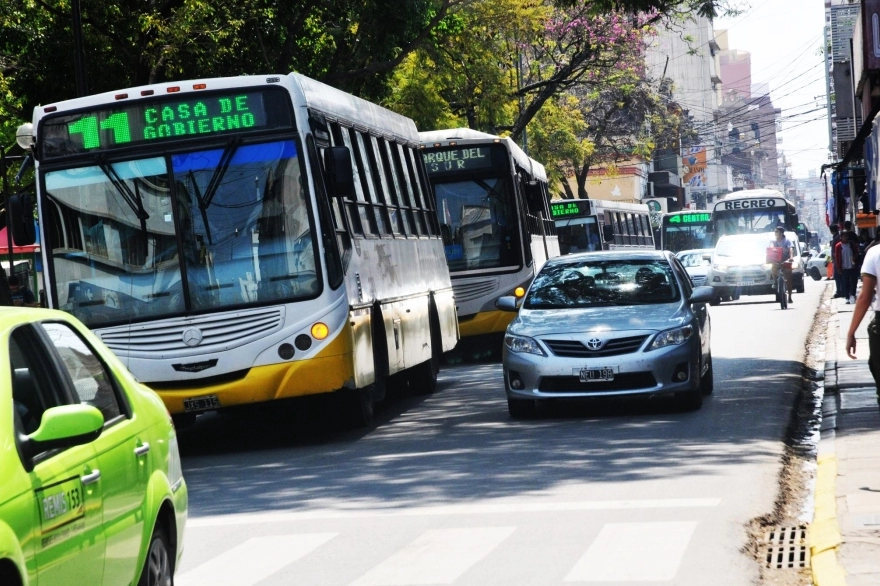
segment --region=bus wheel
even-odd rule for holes
[[[374,405],[373,390],[370,386],[365,388],[349,389],[344,389],[341,393],[341,395],[346,422],[353,427],[363,427],[367,425],[372,421],[374,414]]]
[[[409,390],[414,395],[429,395],[435,392],[437,384],[437,372],[435,369],[435,361],[433,358],[429,360],[417,365],[411,369],[411,373],[409,377]]]

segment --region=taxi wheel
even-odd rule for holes
[[[708,367],[706,372],[701,378],[701,391],[703,395],[712,395],[714,388],[714,379],[711,354],[708,359]]]
[[[173,581],[172,556],[170,550],[170,544],[162,527],[158,524],[153,533],[145,563],[138,586],[172,586]]]

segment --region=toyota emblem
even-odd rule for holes
[[[185,344],[190,347],[194,347],[200,344],[203,339],[203,335],[200,329],[194,327],[190,327],[183,331],[182,339]]]
[[[593,351],[598,350],[603,346],[603,341],[598,338],[592,338],[587,341],[586,345],[588,349]]]

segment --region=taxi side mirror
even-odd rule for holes
[[[692,303],[708,303],[712,301],[715,295],[712,287],[706,286],[700,286],[695,288],[694,289],[689,300]]]
[[[504,311],[514,312],[518,311],[516,299],[518,299],[514,296],[502,296],[496,300],[495,304],[497,309]]]
[[[23,455],[29,462],[37,454],[50,450],[63,449],[91,442],[98,438],[103,430],[104,420],[103,414],[93,406],[81,404],[56,406],[46,410],[42,415],[39,428],[31,434],[23,437],[22,446]]]

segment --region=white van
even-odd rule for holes
[[[773,233],[725,235],[721,237],[711,255],[711,262],[706,279],[706,285],[714,288],[716,294],[712,303],[716,305],[722,301],[735,299],[742,295],[765,295],[774,294],[772,276],[772,266],[766,262],[766,250],[775,238]],[[786,237],[792,244],[795,253],[792,265],[792,283],[794,292],[804,293],[804,263],[802,245],[794,232],[785,232]]]

